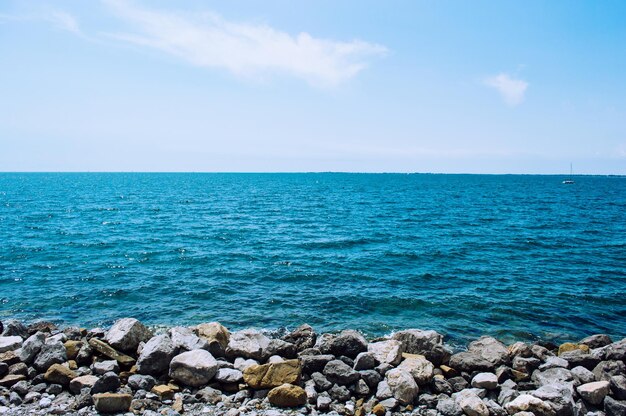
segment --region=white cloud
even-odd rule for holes
[[[109,35],[116,39],[161,50],[201,67],[224,68],[238,75],[247,76],[278,72],[288,73],[314,84],[333,85],[351,78],[365,68],[372,57],[384,54],[387,50],[384,46],[357,40],[345,42],[316,38],[304,32],[294,36],[264,24],[242,23],[229,21],[214,13],[206,13],[193,15],[150,9],[135,5],[125,0],[103,0],[117,15],[135,29],[130,33],[114,33]]]
[[[516,79],[505,73],[500,73],[500,74],[485,79],[484,84],[497,90],[505,101],[505,103],[511,106],[515,106],[521,103],[524,99],[525,93],[529,85],[526,81],[520,79]]]
[[[61,11],[53,11],[45,18],[50,22],[57,28],[71,32],[80,35],[81,33],[77,19],[69,13]]]

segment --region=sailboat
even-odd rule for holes
[[[568,179],[562,181],[562,184],[573,184],[575,183],[573,179],[572,178],[572,165],[570,162],[570,175]]]

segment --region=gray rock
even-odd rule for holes
[[[583,339],[579,341],[579,344],[586,344],[589,348],[593,349],[603,347],[608,345],[612,343],[611,339],[608,335],[604,334],[595,334],[597,335],[592,335]]]
[[[573,374],[568,370],[564,368],[556,367],[541,371],[537,370],[533,372],[531,379],[537,386],[541,386],[549,384],[561,383],[566,382],[573,382],[574,378]]]
[[[1,335],[7,337],[14,336],[18,336],[22,338],[22,339],[26,339],[29,335],[27,327],[23,325],[20,321],[11,319],[4,322],[4,329]]]
[[[265,351],[269,345],[270,339],[257,330],[250,329],[246,329],[241,331],[233,332],[230,337],[229,343],[227,349],[227,355],[234,357],[241,357],[259,360],[266,358]]]
[[[15,392],[11,392],[9,395],[9,403],[11,403],[12,405],[19,406],[21,403],[22,405],[22,398]]]
[[[81,393],[82,390],[86,388],[91,389],[98,380],[98,377],[93,375],[86,375],[80,376],[75,378],[70,381],[69,388],[72,393],[76,395]]]
[[[461,416],[464,414],[462,409],[456,401],[450,398],[443,398],[438,401],[436,406],[436,410],[443,416]]]
[[[205,339],[198,337],[190,328],[180,326],[174,327],[169,330],[169,334],[173,344],[180,351],[190,351],[198,349],[203,349],[209,351],[209,342]]]
[[[169,374],[172,378],[179,381],[185,385],[190,386],[200,386],[208,383],[214,376],[218,369],[217,363],[214,357],[207,350],[194,350],[185,352],[176,356],[171,360]]]
[[[297,357],[297,353],[296,346],[293,344],[280,339],[271,339],[267,347],[266,352],[266,356],[276,355],[288,359],[292,359]]]
[[[595,381],[595,375],[591,371],[581,366],[577,366],[579,367],[574,367],[571,371],[575,379],[578,383],[576,384],[584,384],[589,383]]]
[[[41,332],[37,332],[25,340],[22,346],[18,352],[18,356],[21,361],[27,364],[32,364],[35,359],[37,355],[40,351],[45,341],[45,334]]]
[[[341,385],[334,384],[328,392],[331,397],[335,400],[339,401],[340,402],[345,402],[349,400],[350,400],[350,393],[348,389],[344,386],[339,386]]]
[[[534,391],[532,395],[542,400],[550,405],[558,416],[569,416],[573,414],[575,402],[573,398],[574,390],[571,383],[557,383],[545,385]]]
[[[19,394],[19,395],[23,397],[24,396],[30,391],[30,384],[26,381],[20,381],[10,387],[10,390],[15,392]],[[44,389],[46,387],[45,383],[44,385]]]
[[[362,352],[357,355],[355,359],[353,368],[358,371],[363,370],[367,370],[375,368],[379,363],[373,353],[369,352]]]
[[[454,390],[451,384],[447,381],[443,375],[435,375],[432,380],[431,387],[434,393],[450,395],[454,393]]]
[[[363,380],[359,379],[356,383],[351,386],[350,390],[356,394],[357,395],[362,396],[366,396],[370,394],[371,390],[367,383]]]
[[[317,390],[322,391],[326,391],[330,389],[332,387],[333,383],[330,382],[323,374],[319,372],[316,372],[311,375],[311,379],[315,384]]]
[[[463,377],[459,376],[451,378],[448,381],[452,387],[455,392],[459,392],[465,389],[469,386],[469,384]]]
[[[606,351],[605,358],[608,360],[619,360],[623,361],[626,360],[626,337],[620,341],[612,343],[606,347]]]
[[[315,387],[315,382],[312,380],[308,380],[305,384],[305,385],[304,389],[307,396],[307,402],[312,405],[316,404],[318,396],[318,394]]]
[[[329,394],[324,392],[324,393],[319,394],[317,399],[316,406],[318,410],[323,411],[327,411],[330,407],[331,402],[332,404],[332,399]]]
[[[195,398],[200,401],[206,403],[214,404],[222,400],[222,395],[221,391],[215,389],[210,387],[205,387],[197,392],[195,395]]]
[[[36,369],[41,372],[45,372],[51,365],[64,363],[67,359],[66,350],[63,344],[58,342],[56,343],[44,343],[41,348],[33,364]]]
[[[453,397],[458,406],[460,407],[467,416],[489,416],[489,410],[486,405],[478,395],[474,392],[468,389],[454,394]]]
[[[555,412],[548,402],[547,403],[537,397],[527,394],[522,394],[512,401],[506,404],[504,407],[509,414],[513,415],[520,412],[531,412],[537,416],[554,416]]]
[[[148,375],[134,374],[129,377],[127,385],[134,391],[141,390],[149,391],[156,385],[156,381],[153,377]]]
[[[410,404],[417,397],[419,390],[418,386],[410,372],[398,368],[388,371],[385,376],[385,379],[392,393],[394,398],[403,404]]]
[[[152,332],[136,319],[132,318],[124,318],[115,322],[113,326],[106,332],[105,341],[113,347],[122,351],[136,351],[141,342],[147,342],[152,336]]]
[[[598,364],[592,371],[596,379],[600,381],[608,381],[612,376],[626,373],[626,367],[622,361],[603,361]]]
[[[614,398],[618,400],[626,400],[626,376],[622,375],[611,376],[610,382],[610,386],[613,393]]]
[[[503,388],[499,391],[497,402],[502,406],[504,406],[512,401],[520,395],[520,393],[516,390],[509,388]]]
[[[477,353],[473,352],[461,352],[451,356],[449,363],[449,366],[456,370],[470,373],[476,371],[492,371],[495,369],[495,365]]]
[[[382,381],[383,377],[380,373],[374,370],[363,370],[359,372],[361,377],[371,389],[376,389],[379,383]]]
[[[480,355],[481,357],[490,362],[495,366],[506,364],[509,358],[508,350],[504,344],[492,337],[484,336],[475,341],[471,342],[468,347],[468,352],[474,352]]]
[[[240,382],[243,378],[243,373],[236,369],[231,369],[223,368],[218,370],[214,377],[215,381],[222,383],[236,383]]]
[[[586,401],[594,405],[600,405],[604,400],[610,390],[610,383],[607,381],[599,381],[595,382],[584,384],[577,387],[577,390],[580,396]]]
[[[394,409],[398,406],[399,402],[398,400],[392,397],[384,400],[380,401],[380,405],[381,405],[388,411],[390,411]]]
[[[96,362],[92,365],[92,369],[95,374],[101,375],[110,372],[115,372],[115,373],[119,372],[119,366],[116,360],[107,360],[106,361]]]
[[[593,369],[601,360],[597,357],[579,349],[575,349],[577,350],[568,351],[561,354],[559,357],[568,361],[570,367],[582,366],[588,369]]]
[[[498,386],[498,377],[493,373],[482,372],[484,373],[479,373],[474,376],[471,383],[472,387],[478,388],[482,388],[488,390],[495,390]]]
[[[327,354],[322,355],[311,355],[301,356],[300,359],[301,364],[303,373],[307,374],[311,374],[315,372],[322,372],[327,363],[335,359],[334,355]]]
[[[399,331],[392,335],[392,339],[402,342],[403,346],[405,352],[413,354],[420,354],[425,355],[425,353],[429,352],[437,345],[443,344],[443,336],[435,331],[429,330],[409,329],[407,330]]]
[[[490,399],[484,399],[483,401],[486,405],[488,409],[491,416],[508,416],[508,415],[507,411],[496,402],[494,400]]]
[[[604,402],[604,410],[607,416],[626,416],[626,401],[619,401],[607,395]]]
[[[243,372],[247,368],[253,365],[258,365],[259,363],[258,361],[251,359],[245,359],[241,357],[239,357],[235,359],[234,364],[234,368],[239,370]],[[219,366],[219,361],[218,364]]]
[[[383,400],[388,398],[393,397],[393,393],[390,388],[386,380],[383,380],[378,384],[375,396],[378,400]]]
[[[355,382],[360,378],[360,374],[342,361],[340,360],[333,360],[328,362],[324,368],[323,373],[327,378],[330,382],[335,383],[342,385],[346,385],[351,384]]]
[[[315,344],[317,339],[317,335],[311,326],[306,324],[303,324],[287,335],[282,339],[285,341],[295,345],[297,351],[299,352],[304,350],[308,348],[312,348]]]
[[[171,360],[175,356],[176,350],[170,338],[166,335],[157,335],[149,340],[144,346],[140,355],[137,360],[137,370],[139,374],[153,375],[157,376],[167,371],[170,365]]]
[[[121,385],[120,380],[118,375],[112,372],[108,372],[101,376],[94,384],[90,391],[92,395],[99,393],[115,392]]]
[[[23,340],[20,336],[0,336],[0,354],[9,351],[14,351],[22,346]]]
[[[387,363],[396,366],[401,362],[404,350],[402,342],[397,340],[389,340],[369,343],[367,347],[367,351],[372,354],[378,363]],[[362,369],[368,369],[367,367]]]
[[[350,358],[354,358],[361,352],[366,352],[368,347],[366,339],[358,332],[353,330],[343,330],[340,334],[333,338],[330,344],[330,353],[336,356],[346,356]]]
[[[559,367],[564,368],[568,368],[570,363],[566,360],[560,357],[554,356],[550,356],[546,358],[545,363],[541,364],[538,368],[543,371],[547,369]]]

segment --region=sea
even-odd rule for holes
[[[450,344],[462,344],[481,335],[493,335],[505,341],[574,340],[595,333],[606,333],[618,339],[626,336],[626,177],[576,176],[574,185],[563,185],[564,176],[512,175],[295,173],[276,174],[232,173],[1,173],[0,178],[0,320],[15,318],[27,322],[46,320],[62,325],[105,326],[122,317],[133,316],[153,326],[187,325],[217,320],[233,330],[251,327],[280,332],[307,322],[320,332],[354,328],[373,338],[408,328],[433,329],[443,333]]]

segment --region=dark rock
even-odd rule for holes
[[[303,373],[307,374],[311,374],[315,372],[322,372],[327,363],[335,359],[333,355],[326,355],[308,355],[300,357],[302,369]]]
[[[350,400],[350,393],[348,389],[344,386],[341,386],[336,384],[332,386],[332,387],[329,391],[330,396],[334,399],[340,402],[345,402],[349,400]]]
[[[343,355],[354,359],[359,353],[367,351],[367,342],[363,336],[359,332],[352,330],[344,330],[332,340],[330,346],[330,353],[336,356],[341,356]]]
[[[319,372],[316,372],[311,375],[311,379],[314,381],[316,389],[321,392],[329,390],[332,386],[333,385],[323,374]]]
[[[603,361],[598,364],[592,371],[597,381],[609,381],[612,376],[618,375],[626,373],[626,367],[622,361]]]
[[[570,370],[563,368],[559,367],[555,367],[542,371],[537,370],[533,372],[531,379],[538,387],[549,384],[568,382],[574,381],[574,377]]]
[[[57,330],[57,326],[53,323],[44,321],[40,321],[29,325],[27,328],[29,335],[32,335],[38,332],[48,333],[49,334]]]
[[[12,364],[9,368],[9,374],[13,374],[18,375],[18,374],[26,376],[28,375],[28,366],[24,363],[19,362],[21,363]]]
[[[567,360],[571,368],[579,366],[582,366],[590,370],[592,370],[600,361],[600,359],[586,352],[579,349],[573,350],[562,353],[559,357],[563,359]]]
[[[6,363],[0,362],[0,378],[1,378],[7,374],[8,374],[9,370],[9,366]]]
[[[508,350],[504,344],[492,337],[484,336],[472,342],[468,345],[468,351],[476,353],[486,360],[492,363],[494,367],[500,365],[508,363],[509,355]]]
[[[4,329],[1,334],[6,337],[13,336],[18,336],[24,339],[29,338],[29,333],[27,327],[25,326],[19,321],[11,319],[4,322]]]
[[[113,372],[108,372],[101,376],[96,382],[91,389],[90,393],[93,395],[100,393],[115,392],[119,388],[121,384],[119,376]]]
[[[358,371],[363,370],[367,370],[375,368],[379,363],[375,357],[373,353],[367,352],[362,352],[357,355],[354,361],[353,368]]]
[[[615,375],[610,378],[610,387],[612,392],[615,399],[620,400],[626,400],[626,376],[622,375]]]
[[[452,385],[441,375],[437,375],[432,378],[431,387],[434,393],[441,394],[452,395],[454,392]]]
[[[462,352],[452,355],[449,361],[449,366],[459,371],[469,372],[478,371],[492,371],[495,369],[495,365],[477,353],[467,351],[469,352]]]
[[[63,363],[67,360],[66,350],[63,344],[56,342],[58,343],[50,343],[52,344],[45,343],[42,347],[33,364],[34,367],[41,372],[45,372],[51,365]]]
[[[456,376],[458,377],[454,377],[447,380],[450,385],[455,392],[459,392],[469,387],[469,384],[466,379],[460,376]]]
[[[304,324],[299,327],[284,337],[283,336],[283,340],[292,344],[294,344],[297,351],[300,352],[306,349],[311,348],[315,345],[317,339],[317,335],[311,326]]]
[[[608,360],[619,360],[623,361],[626,360],[626,337],[620,341],[611,344],[606,347],[606,353],[605,358]]]
[[[45,334],[42,332],[37,332],[26,339],[22,345],[21,349],[18,351],[18,355],[21,361],[27,364],[32,364],[44,344],[45,340]]]
[[[46,392],[47,393],[53,395],[59,395],[63,390],[63,386],[59,384],[51,384],[47,387]]]
[[[619,401],[609,396],[605,398],[604,403],[604,410],[607,416],[626,416],[626,401]]]
[[[157,376],[165,372],[169,369],[170,363],[173,358],[176,354],[176,350],[170,338],[166,335],[157,335],[149,340],[144,346],[140,355],[137,361],[137,372],[141,374]]]
[[[278,339],[271,339],[266,349],[266,355],[269,356],[277,355],[284,358],[292,359],[297,357],[297,352],[296,347],[294,344]]]
[[[612,343],[611,339],[608,335],[604,334],[597,334],[584,338],[578,342],[581,344],[586,344],[589,348],[593,349],[603,347],[608,345]]]
[[[324,368],[323,373],[328,379],[330,382],[335,383],[342,385],[348,385],[353,383],[357,381],[360,377],[359,373],[346,364],[342,361],[338,360],[335,360],[328,362]]]
[[[153,377],[148,375],[134,374],[129,377],[127,385],[134,391],[141,390],[149,391],[156,385],[156,381]]]

